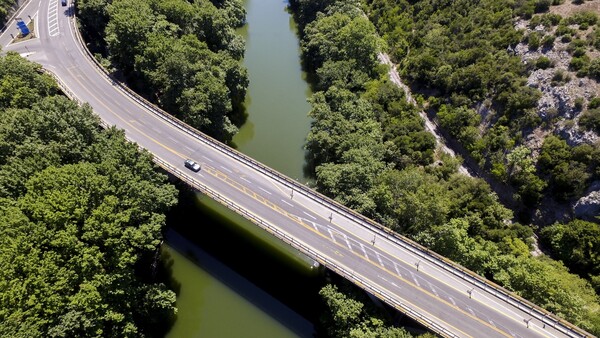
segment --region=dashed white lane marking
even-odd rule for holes
[[[248,180],[243,177],[241,177],[239,178],[250,184],[252,184],[252,182]]]
[[[303,211],[303,213],[309,217],[311,217],[311,218],[316,220],[317,218],[314,216],[308,213]]]
[[[476,317],[474,311],[469,307],[467,307],[468,311],[475,317]]]
[[[359,243],[360,246],[362,250],[365,257],[366,258],[368,259],[368,256],[363,244],[361,243]]]
[[[259,189],[268,194],[271,195],[271,192],[262,188],[263,187],[259,187]]]
[[[203,178],[205,177],[201,174],[199,173],[198,173],[197,174],[197,175]]]
[[[222,169],[230,173],[233,173],[233,171],[223,166],[220,166]]]
[[[496,326],[492,320],[489,320],[489,322],[492,326],[496,327]]]
[[[449,299],[452,303],[455,307],[456,305],[456,303],[452,297],[449,297]]]
[[[202,156],[203,158],[210,162],[214,162],[215,161],[203,155]]]
[[[292,207],[294,207],[294,205],[288,202],[283,199],[281,199],[282,202]]]

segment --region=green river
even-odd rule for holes
[[[177,295],[178,315],[167,337],[236,337],[314,337],[319,289],[323,284],[322,271],[312,268],[312,261],[245,220],[209,199],[181,186],[180,203],[168,214],[166,240],[162,250],[162,259]],[[310,107],[306,100],[311,92],[301,69],[299,45],[295,24],[286,9],[287,2],[279,0],[246,0],[247,25],[239,31],[246,39],[247,46],[244,63],[248,69],[250,81],[246,103],[248,118],[233,141],[237,149],[295,179],[305,182],[303,146],[311,121],[307,116]]]

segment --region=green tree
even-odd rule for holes
[[[326,60],[333,61],[349,61],[353,60],[356,64],[356,69],[372,76],[376,68],[377,62],[377,54],[380,49],[381,43],[371,22],[365,16],[356,16],[352,17],[340,12],[327,16],[321,13],[316,20],[308,24],[305,29],[302,41],[302,50],[315,69],[320,68]]]
[[[574,220],[566,224],[557,224],[544,228],[540,233],[543,244],[551,250],[552,255],[564,262],[569,267],[582,276],[593,275],[600,275],[600,225],[582,220]]]
[[[369,337],[392,338],[408,338],[412,336],[403,329],[391,326],[381,319],[381,315],[372,309],[367,308],[356,296],[348,296],[346,293],[339,291],[337,286],[329,284],[320,290],[320,294],[328,309],[326,317],[322,320],[323,324],[327,329],[327,334],[331,337],[350,337],[354,338]]]
[[[142,44],[146,39],[148,34],[156,27],[165,22],[163,18],[157,17],[150,7],[149,3],[143,0],[116,0],[111,3],[108,8],[110,19],[106,27],[106,41],[112,60],[126,72],[128,73],[133,70],[135,56],[141,53]]]

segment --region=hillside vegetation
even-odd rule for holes
[[[60,95],[56,84],[51,77],[40,73],[41,68],[10,52],[0,59],[0,337],[147,337],[160,336],[168,326],[164,324],[175,314],[175,293],[153,280],[153,265],[162,239],[161,230],[165,222],[165,210],[176,202],[176,189],[166,183],[166,176],[157,172],[150,155],[125,139],[123,132],[115,129],[99,130],[99,117],[93,115],[90,106],[82,107]]]
[[[533,164],[528,150],[512,142],[514,130],[529,124],[539,93],[524,82],[526,71],[519,58],[508,55],[501,45],[520,42],[522,34],[514,30],[512,23],[515,16],[533,14],[537,7],[529,7],[535,2],[520,2],[520,6],[513,7],[490,1],[465,1],[429,2],[378,1],[366,7],[359,1],[327,1],[297,0],[291,2],[291,7],[302,27],[302,49],[306,65],[316,76],[310,116],[314,119],[306,144],[314,169],[318,189],[333,198],[430,248],[587,330],[600,334],[600,301],[590,282],[597,283],[597,277],[583,274],[587,280],[569,272],[563,263],[544,256],[531,256],[532,228],[515,222],[511,211],[499,203],[497,196],[483,180],[456,173],[458,160],[436,152],[433,137],[425,132],[416,108],[405,101],[405,92],[389,82],[386,71],[376,62],[378,53],[392,47],[398,58],[415,57],[406,61],[415,81],[422,76],[431,81],[432,72],[444,70],[443,59],[447,65],[442,88],[437,88],[423,79],[420,87],[438,93],[429,100],[436,103],[444,126],[454,124],[468,138],[483,144],[482,162],[495,153],[511,159],[510,172],[528,185],[542,184],[541,190],[519,190],[521,199],[535,203],[545,187]],[[376,26],[365,16],[363,10],[373,8],[372,16],[388,16],[387,20],[375,19],[378,26],[397,33],[413,31],[413,18],[419,18],[419,33],[432,39],[426,46],[408,39],[404,52],[387,36],[384,41],[378,37]],[[543,237],[564,248],[564,255],[574,258],[585,257],[585,262],[592,265],[598,248],[594,241],[584,247],[573,244],[574,240],[558,227]],[[478,136],[480,118],[473,106],[491,97],[505,119],[488,138]],[[580,227],[595,231],[597,224],[582,221]],[[460,35],[462,25],[471,27],[476,32]],[[598,160],[593,154],[586,154],[591,167]],[[517,149],[506,154],[500,150]],[[420,15],[413,7],[424,11]]]
[[[600,95],[595,84],[587,85],[593,91],[585,96],[569,98],[553,92],[549,96],[561,96],[556,103],[548,104],[547,87],[556,87],[570,81],[570,76],[561,70],[556,70],[547,86],[527,77],[538,68],[553,68],[552,61],[545,56],[534,60],[523,60],[517,47],[525,42],[532,51],[548,51],[556,43],[568,42],[567,55],[559,58],[572,58],[569,67],[577,72],[578,77],[598,80],[600,61],[597,51],[598,14],[593,12],[580,12],[570,17],[563,18],[556,14],[542,14],[563,1],[535,0],[511,1],[504,0],[456,1],[410,1],[369,0],[368,5],[369,15],[388,44],[390,53],[401,66],[403,77],[420,93],[423,101],[445,130],[463,145],[472,159],[497,180],[514,187],[516,205],[521,204],[520,214],[525,222],[535,220],[543,224],[553,223],[557,218],[536,218],[536,208],[542,212],[556,204],[571,205],[584,195],[592,183],[600,179],[600,145],[596,141],[577,142],[567,139],[568,156],[544,156],[554,145],[565,141],[565,133],[559,133],[557,125],[583,114],[579,120],[582,128],[597,131],[597,114],[594,97]],[[539,26],[556,27],[547,34],[542,31],[528,31],[514,28],[517,19],[530,20],[529,26],[533,28]],[[556,136],[546,139],[538,135],[547,135],[554,132]]]

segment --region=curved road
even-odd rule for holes
[[[74,26],[72,2],[63,8],[58,0],[32,0],[21,9],[20,17],[27,21],[31,18],[35,21],[35,39],[11,45],[11,35],[17,35],[14,21],[0,37],[1,49],[17,52],[31,60],[39,63],[58,78],[67,94],[80,102],[88,102],[105,123],[124,129],[128,138],[153,154],[158,164],[196,188],[236,211],[279,238],[360,286],[379,298],[440,334],[449,337],[592,337],[585,332],[450,262],[403,238],[298,183],[164,115],[113,81],[97,67],[81,44]],[[201,164],[201,170],[196,173],[185,168],[182,163],[189,157]],[[227,245],[227,238],[222,238],[223,245]]]

